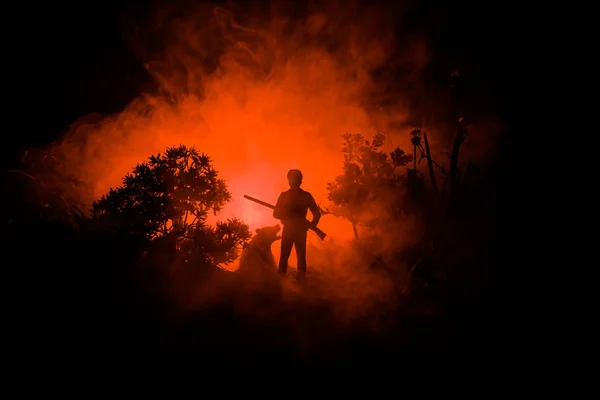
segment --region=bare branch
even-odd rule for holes
[[[36,180],[35,177],[21,170],[10,170],[6,172],[5,175],[6,176],[12,173],[22,175],[32,180]]]

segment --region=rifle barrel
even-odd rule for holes
[[[271,209],[275,209],[275,206],[252,197],[244,194],[244,198]],[[316,233],[322,241],[327,236],[326,233],[317,227],[310,225],[308,229],[309,229]],[[305,221],[310,224],[308,220]]]
[[[269,208],[274,209],[275,207],[275,206],[247,195],[244,195],[244,198]]]

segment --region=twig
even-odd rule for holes
[[[405,294],[411,282],[411,280],[412,274],[416,267],[422,262],[423,258],[422,256],[418,261],[414,264],[409,272],[408,277],[408,281],[401,293],[401,294]]]
[[[431,160],[432,162],[434,166],[435,166],[440,169],[443,174],[446,175],[447,175],[447,171],[446,173],[445,169],[432,159]]]
[[[83,220],[85,217],[85,215],[81,209],[75,205],[71,205],[70,207],[75,210],[75,212],[79,214],[80,218]]]
[[[27,177],[32,180],[36,180],[35,177],[29,174],[24,172],[25,171],[17,170],[10,170],[6,172],[5,175],[6,176],[11,173],[13,173],[20,174]]]
[[[428,138],[425,132],[423,132],[423,136],[425,147],[425,151],[428,164],[429,174],[430,174],[430,178],[434,191],[436,195],[440,195],[439,194],[435,178],[435,175],[433,167],[433,161],[430,154],[430,149],[429,145]]]
[[[319,208],[320,210],[322,215],[332,215],[341,218],[347,219],[347,217],[343,215],[332,212],[327,209],[322,209],[320,206]],[[367,227],[371,227],[369,225],[362,223],[356,223],[357,226]]]

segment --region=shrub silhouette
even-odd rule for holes
[[[336,209],[331,211],[345,218],[352,223],[355,238],[358,238],[358,225],[367,226],[375,226],[380,222],[395,217],[401,203],[398,198],[402,193],[404,178],[397,173],[397,168],[408,164],[412,159],[412,155],[408,155],[402,150],[397,148],[389,155],[381,150],[385,139],[384,134],[377,134],[372,141],[365,140],[364,135],[347,133],[341,136],[344,140],[342,151],[344,157],[343,172],[327,185],[328,197]]]
[[[220,179],[210,157],[199,153],[194,147],[179,146],[167,148],[164,154],[151,155],[147,162],[140,163],[124,177],[122,185],[110,191],[92,205],[91,215],[93,219],[103,222],[122,233],[144,239],[149,245],[149,250],[169,256],[169,261],[174,261],[175,252],[181,261],[199,263],[212,266],[232,262],[238,255],[237,248],[251,237],[248,226],[240,220],[232,219],[217,223],[214,227],[207,224],[208,212],[216,215],[231,198],[224,180]]]

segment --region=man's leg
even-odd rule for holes
[[[307,267],[306,256],[307,234],[306,230],[296,233],[294,243],[295,241],[295,248],[297,256],[298,266],[298,274],[301,279],[305,276]]]
[[[285,227],[282,233],[281,246],[281,251],[278,268],[278,274],[285,275],[287,271],[288,262],[294,242],[293,237],[285,232]]]

